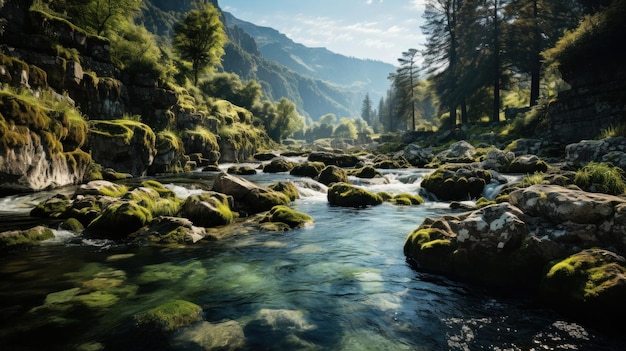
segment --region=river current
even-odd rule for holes
[[[414,271],[405,261],[403,246],[406,236],[426,218],[452,213],[447,203],[428,201],[422,206],[405,207],[388,204],[362,209],[333,207],[328,204],[323,185],[285,174],[260,174],[245,177],[261,186],[281,181],[294,181],[302,196],[290,206],[315,218],[315,225],[283,233],[269,233],[247,226],[221,241],[208,241],[185,247],[140,247],[103,240],[89,240],[56,230],[57,237],[37,247],[0,257],[0,350],[201,350],[209,344],[196,325],[161,340],[133,333],[132,316],[171,300],[185,300],[203,307],[203,325],[239,325],[245,334],[242,348],[248,350],[625,350],[626,342],[593,330],[522,298],[501,296],[477,287],[454,282],[439,276]],[[374,191],[417,193],[422,178],[429,170],[384,170],[388,184],[366,182],[353,178],[353,182]],[[28,213],[35,204],[54,193],[44,193],[0,199],[0,225],[3,229],[29,222]],[[214,175],[196,172],[188,178],[158,178],[182,197],[202,190],[193,183],[204,182],[209,186]]]

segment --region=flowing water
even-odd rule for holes
[[[402,251],[405,237],[428,216],[438,216],[451,212],[447,204],[430,201],[421,206],[401,207],[389,204],[363,209],[338,208],[327,205],[324,186],[307,179],[281,174],[260,174],[247,178],[263,186],[289,179],[300,188],[301,198],[292,204],[296,210],[307,213],[316,220],[313,226],[284,233],[268,233],[249,227],[222,241],[204,242],[188,247],[139,247],[102,240],[87,240],[59,230],[56,238],[38,247],[0,257],[0,350],[201,350],[211,344],[207,335],[248,350],[624,350],[626,343],[588,328],[524,300],[497,296],[481,289],[453,282],[439,276],[416,272],[406,262]],[[171,300],[191,301],[203,308],[203,322],[163,338],[135,332],[132,316]],[[421,179],[427,170],[385,171],[389,184],[359,183],[374,191],[418,193]],[[0,224],[25,223],[31,207],[51,193],[0,199]],[[203,189],[189,184],[211,180],[211,175],[196,175],[185,181],[159,179],[183,197]],[[210,334],[210,326],[234,326],[244,333],[225,332]]]

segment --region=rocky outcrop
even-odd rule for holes
[[[405,255],[418,269],[445,274],[451,277],[498,288],[529,291],[560,310],[579,318],[589,319],[595,322],[610,320],[623,314],[625,309],[622,297],[626,267],[622,254],[626,249],[626,198],[616,196],[586,192],[554,185],[534,185],[527,188],[515,190],[509,196],[510,201],[484,207],[478,210],[436,218],[427,218],[420,227],[408,235],[404,248]]]
[[[112,168],[118,171],[132,174],[134,176],[139,176],[146,175],[148,168],[152,165],[156,152],[156,137],[151,128],[142,123],[129,120],[101,121],[93,120],[90,123],[90,132],[88,141],[88,145],[93,158],[99,162],[102,166]]]
[[[626,170],[626,137],[614,137],[598,140],[585,140],[567,145],[565,149],[566,153],[565,159],[568,164],[574,167],[582,167],[591,162],[609,162],[616,166]]]
[[[53,187],[79,183],[83,181],[91,159],[90,155],[70,145],[65,145],[60,141],[66,138],[71,139],[78,139],[82,137],[74,134],[71,123],[67,115],[59,115],[51,113],[38,106],[9,93],[0,93],[0,193],[13,193],[35,191]]]

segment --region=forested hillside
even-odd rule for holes
[[[393,66],[379,62],[349,58],[321,49],[311,49],[295,43],[271,28],[261,28],[254,25],[237,19],[228,13],[222,13],[229,41],[224,49],[226,53],[222,61],[223,71],[237,74],[244,80],[256,80],[261,85],[265,98],[276,101],[283,97],[295,102],[299,113],[314,120],[327,113],[332,113],[338,116],[360,116],[361,101],[368,93],[378,100],[388,86],[387,75],[393,70]],[[171,33],[171,27],[179,17],[191,7],[190,0],[177,3],[155,0],[147,0],[141,20],[148,30],[166,36]],[[291,51],[294,47],[298,51]]]

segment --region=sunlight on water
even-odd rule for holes
[[[233,349],[256,350],[588,350],[600,345],[605,350],[620,350],[623,344],[598,336],[586,328],[522,301],[495,298],[480,289],[453,282],[439,276],[416,272],[406,263],[402,250],[406,236],[426,218],[450,213],[449,203],[429,202],[419,206],[399,207],[388,203],[365,209],[342,208],[329,205],[326,199],[326,187],[314,180],[293,177],[287,174],[261,174],[247,178],[264,185],[282,181],[293,181],[302,197],[290,206],[315,218],[315,226],[282,233],[270,233],[251,226],[229,238],[185,247],[146,247],[78,237],[69,232],[56,230],[54,239],[15,257],[0,257],[0,288],[2,292],[0,340],[1,345],[17,345],[15,349],[41,349],[42,344],[51,349],[150,349],[152,335],[137,334],[133,317],[170,300],[186,300],[202,307],[202,321],[163,337],[156,346],[168,345],[173,350],[201,350],[229,346]],[[363,181],[358,184],[372,191],[384,191],[394,194],[405,192],[419,193],[421,180],[428,170],[384,170],[384,183]],[[168,184],[181,198],[201,191],[185,185]],[[233,226],[214,229],[222,231],[237,228]]]

